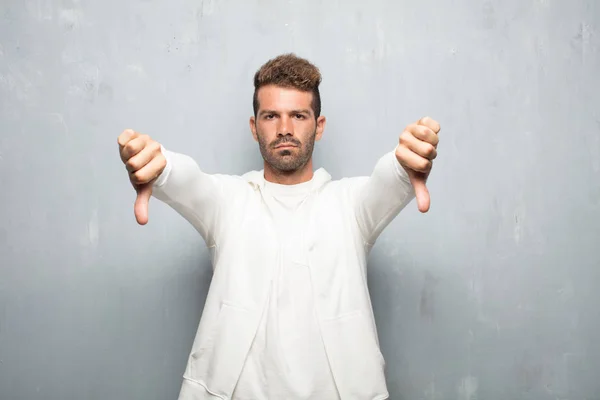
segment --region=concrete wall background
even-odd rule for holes
[[[329,120],[323,141],[316,148],[316,162],[337,177],[369,173],[378,157],[394,146],[403,126],[427,114],[442,122],[440,155],[430,180],[432,211],[420,216],[413,202],[384,233],[372,253],[369,277],[392,400],[600,399],[600,311],[600,98],[600,3],[593,0],[384,1],[162,0],[97,1],[3,0],[0,8],[0,400],[137,399],[175,399],[210,280],[210,267],[200,238],[186,222],[157,200],[151,203],[149,226],[138,227],[133,216],[134,197],[117,154],[116,136],[127,126],[151,135],[171,149],[192,155],[207,172],[241,173],[260,166],[261,157],[246,125],[251,112],[252,74],[266,59],[291,50],[315,62],[323,70],[323,111]]]

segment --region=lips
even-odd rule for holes
[[[300,146],[300,143],[293,139],[289,139],[285,140],[279,140],[274,143],[273,148],[276,149],[280,149],[298,147]]]

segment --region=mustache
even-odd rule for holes
[[[300,147],[301,143],[300,141],[294,138],[290,137],[285,137],[285,136],[279,139],[278,139],[271,143],[271,147],[274,148],[280,145],[289,143],[297,146]]]

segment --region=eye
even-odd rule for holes
[[[274,115],[272,114],[266,114],[264,118],[268,120],[270,120],[274,118]]]
[[[296,114],[296,118],[300,119],[304,119],[306,117],[302,114]]]

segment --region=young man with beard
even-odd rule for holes
[[[429,207],[429,196],[425,183],[437,151],[439,124],[430,118],[423,118],[403,130],[394,149],[379,160],[370,176],[333,180],[324,169],[313,170],[312,156],[314,143],[322,137],[327,119],[321,115],[320,72],[310,61],[286,53],[269,61],[255,73],[254,114],[250,119],[250,129],[264,160],[264,169],[239,176],[207,174],[188,156],[170,151],[146,135],[127,129],[118,138],[121,156],[137,194],[134,210],[139,224],[148,222],[148,200],[153,196],[171,206],[197,229],[210,251],[214,273],[197,333],[187,364],[179,399],[291,400],[300,399],[325,400],[371,400],[388,398],[384,374],[385,363],[380,350],[366,278],[366,259],[377,237],[399,212],[416,196],[419,210],[425,213]]]

